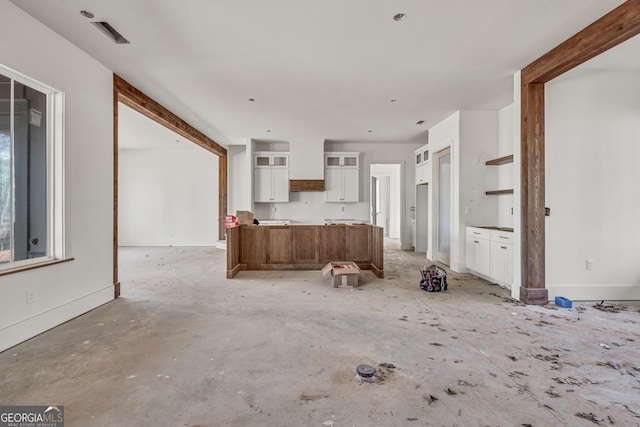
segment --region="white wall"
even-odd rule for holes
[[[218,156],[194,145],[190,148],[130,150],[119,150],[119,211],[119,233],[118,240],[120,246],[215,246],[218,236]]]
[[[313,180],[324,179],[324,140],[302,140],[298,139],[289,141],[289,152],[290,168],[289,173],[290,179],[297,180],[303,180],[308,179]]]
[[[228,194],[227,209],[227,214],[234,215],[237,210],[243,210],[252,211],[252,170],[251,143],[249,142],[245,145],[231,145],[227,147]]]
[[[113,299],[114,294],[112,273],[113,201],[113,111],[112,72],[7,1],[1,1],[0,6],[0,39],[16,41],[17,34],[27,34],[18,42],[0,42],[0,63],[40,81],[65,93],[65,220],[66,228],[65,255],[76,259],[69,262],[8,275],[0,277],[0,351],[5,349]],[[26,290],[34,290],[36,299],[34,303],[26,304]]]
[[[498,111],[458,111],[429,129],[430,158],[432,163],[432,175],[429,188],[429,239],[427,258],[434,259],[437,242],[437,224],[434,218],[437,206],[435,188],[437,184],[437,153],[449,147],[451,148],[452,175],[451,262],[451,270],[458,272],[467,272],[466,265],[466,226],[497,225],[498,217],[498,197],[485,195],[485,191],[495,189],[498,179],[497,170],[485,165],[486,161],[498,156]]]
[[[640,157],[640,72],[593,72],[589,74],[571,72],[546,85],[546,146],[546,206],[551,207],[551,215],[546,220],[546,280],[550,298],[560,295],[573,299],[640,299],[640,192],[638,188],[640,173],[637,161]],[[586,259],[594,259],[594,270],[586,270]]]
[[[512,166],[513,172],[514,193],[513,195],[514,213],[513,217],[514,239],[514,263],[513,267],[514,275],[514,282],[511,288],[511,296],[516,299],[520,299],[521,273],[522,275],[521,262],[522,251],[521,246],[521,178],[521,110],[521,72],[519,71],[514,74],[513,85],[513,94],[514,98],[513,107],[513,147],[514,161]]]
[[[514,109],[513,104],[511,104],[498,111],[498,148],[497,157],[501,157],[514,154],[514,146],[515,142],[519,141],[519,138],[514,139]],[[514,214],[515,210],[513,201],[514,195],[501,195],[497,197],[498,203],[498,219],[497,226],[504,227],[513,228],[514,224]],[[497,170],[498,178],[497,189],[505,189],[514,188],[514,181],[513,179],[514,167],[513,163],[498,166],[494,166]]]

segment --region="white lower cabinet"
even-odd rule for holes
[[[490,234],[488,230],[472,227],[467,227],[467,240],[466,244],[467,256],[467,268],[475,272],[485,275],[489,275],[491,271],[491,261],[490,238]]]
[[[491,271],[490,276],[501,284],[513,285],[513,263],[514,259],[513,254],[513,233],[492,230],[491,235]]]
[[[475,227],[467,227],[467,242],[466,246],[467,254],[467,268],[473,272],[504,286],[511,287],[514,279],[513,268],[514,259],[513,250],[513,233],[508,231],[486,229]]]

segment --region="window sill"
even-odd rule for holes
[[[3,276],[17,273],[39,268],[67,262],[74,261],[76,258],[69,258],[65,259],[56,259],[44,261],[40,263],[23,266],[9,269],[0,271],[0,276]]]

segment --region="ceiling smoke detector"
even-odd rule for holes
[[[92,24],[102,31],[108,37],[117,44],[130,44],[130,42],[124,37],[113,27],[109,23],[104,21],[98,22],[92,22]]]
[[[406,18],[406,14],[402,13],[399,13],[395,15],[394,14],[393,19],[396,21],[401,21],[405,19]]]
[[[81,13],[80,14],[85,17],[90,19],[94,18],[95,15],[91,12],[89,11],[83,10],[79,12]]]

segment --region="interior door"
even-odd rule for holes
[[[437,196],[436,200],[437,204],[436,214],[437,228],[437,237],[436,260],[446,265],[450,265],[451,243],[452,186],[451,173],[451,158],[450,147],[437,154],[436,162]]]

